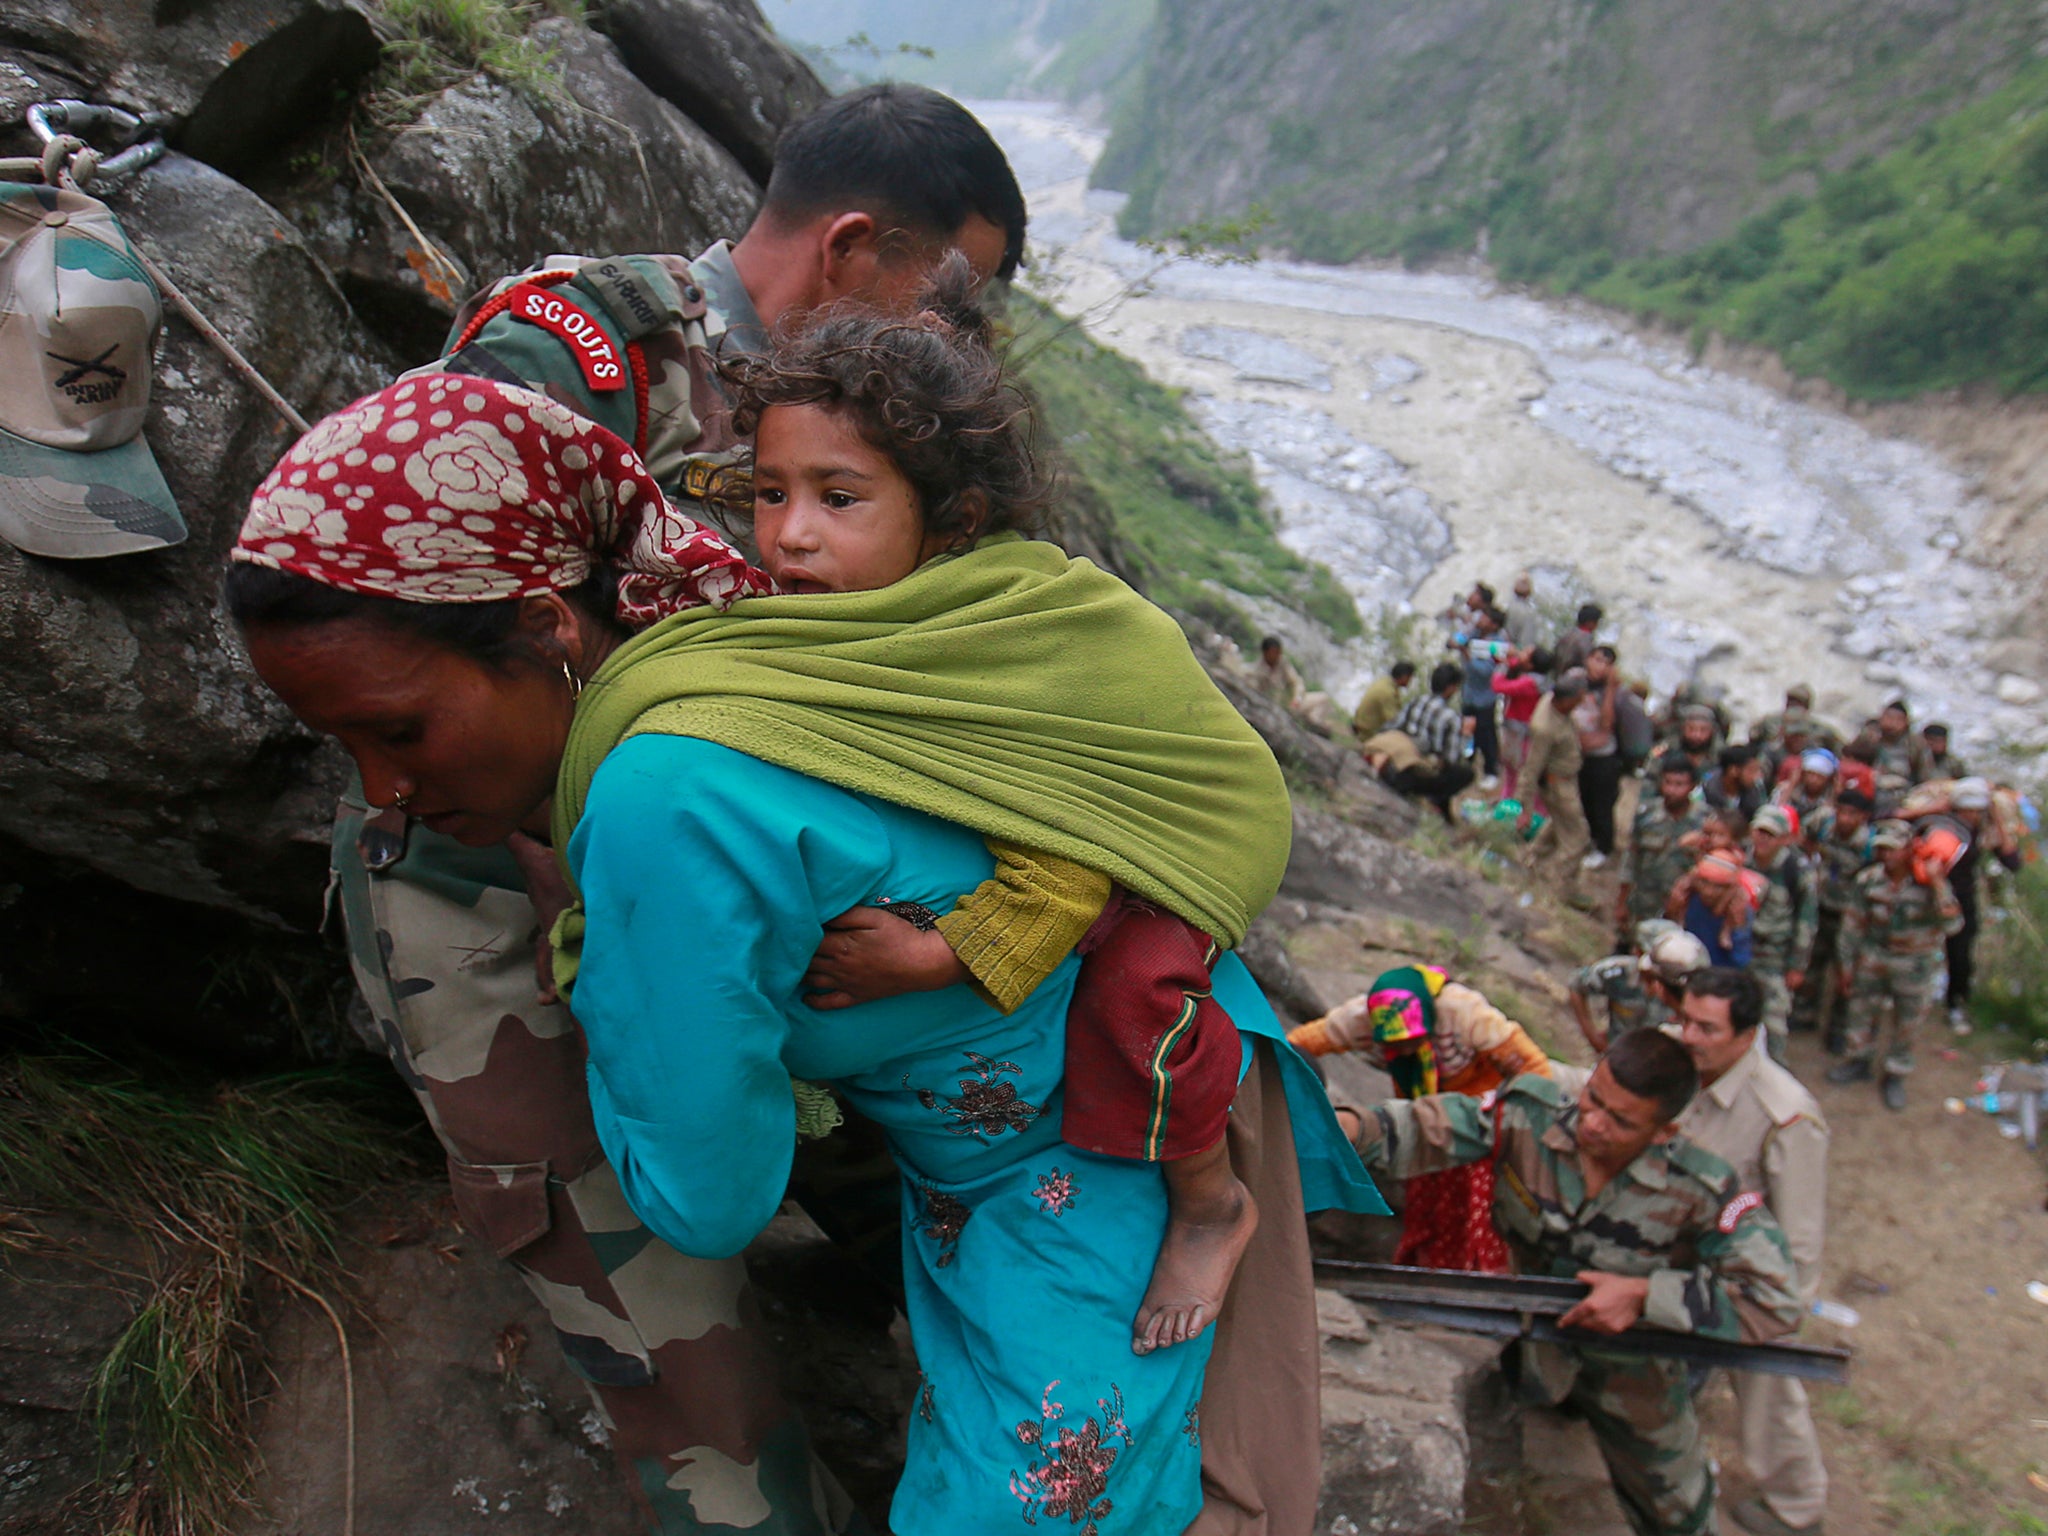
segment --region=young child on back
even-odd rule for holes
[[[1218,942],[1175,914],[1122,890],[1107,875],[1052,854],[992,841],[996,873],[943,917],[909,903],[854,910],[829,926],[805,980],[813,1007],[843,1007],[898,993],[968,982],[1007,1013],[1076,950],[1084,957],[1069,1014],[1062,1136],[1071,1146],[1107,1156],[1160,1162],[1169,1195],[1169,1225],[1132,1333],[1138,1354],[1196,1337],[1215,1319],[1258,1218],[1253,1198],[1231,1168],[1224,1134],[1242,1063],[1238,1032],[1209,989]],[[1044,497],[1030,449],[1028,405],[1007,381],[989,343],[987,320],[968,303],[964,261],[942,268],[927,312],[910,321],[846,311],[721,368],[734,400],[734,428],[755,440],[749,482],[727,489],[728,511],[750,524],[762,566],[786,593],[843,593],[888,587],[932,559],[972,547],[996,497],[1009,509]]]

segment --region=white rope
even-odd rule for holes
[[[161,267],[137,248],[137,257],[156,286],[170,298],[183,318],[207,341],[215,347],[232,368],[302,436],[310,430],[309,423],[236,348],[197,308]]]

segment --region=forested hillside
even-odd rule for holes
[[[776,29],[827,67],[855,78],[888,77],[923,81],[967,97],[1038,97],[1103,107],[1134,77],[1154,14],[1155,0],[988,0],[973,6],[942,0],[784,0],[769,10]]]
[[[1162,0],[1141,73],[1122,109],[1097,180],[1130,191],[1124,229],[1142,235],[1263,205],[1272,241],[1314,261],[1397,255],[1413,262],[1476,251],[1507,278],[1573,291],[1779,349],[1791,365],[1865,395],[1894,395],[1985,379],[2014,390],[2048,387],[2042,219],[2048,207],[2048,66],[2039,61],[2048,25],[2032,0],[1735,0],[1704,6],[1677,0],[1274,0],[1254,8],[1213,0]]]

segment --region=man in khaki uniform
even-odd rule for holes
[[[1681,1007],[1680,1037],[1699,1074],[1702,1089],[1676,1121],[1683,1137],[1733,1166],[1744,1190],[1762,1195],[1790,1247],[1802,1309],[1810,1308],[1819,1288],[1825,1219],[1828,1130],[1816,1100],[1792,1075],[1757,1046],[1764,999],[1756,978],[1741,971],[1713,967],[1691,976]],[[1759,1536],[1818,1536],[1826,1498],[1827,1477],[1803,1384],[1795,1378],[1739,1371],[1732,1378],[1738,1402],[1740,1449],[1760,1494],[1733,1507],[1735,1522]]]
[[[1588,677],[1584,669],[1574,668],[1560,675],[1550,696],[1539,704],[1531,722],[1530,746],[1522,770],[1522,780],[1540,794],[1549,818],[1530,849],[1530,869],[1554,884],[1575,907],[1585,903],[1578,886],[1579,867],[1590,846],[1590,832],[1579,793],[1579,773],[1584,757],[1571,713],[1588,692]]]
[[[1354,714],[1353,727],[1358,741],[1366,741],[1384,729],[1400,712],[1402,694],[1415,677],[1414,663],[1403,660],[1396,663],[1389,673],[1368,686]]]

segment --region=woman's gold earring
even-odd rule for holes
[[[579,700],[584,686],[583,680],[579,677],[565,657],[561,663],[562,671],[569,688],[572,704]]]

